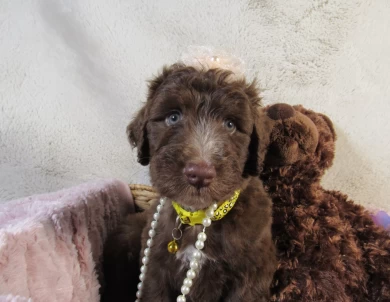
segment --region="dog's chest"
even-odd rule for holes
[[[193,253],[198,250],[194,247],[196,246],[189,245],[176,253],[176,259],[180,260],[182,264],[182,268],[183,267],[189,266],[188,265],[193,258]],[[207,257],[205,253],[201,252],[202,256],[200,260],[198,262],[200,267],[203,265]]]
[[[180,248],[176,254],[175,253],[175,258],[180,261],[181,265],[180,266],[180,270],[189,268],[189,265],[193,257],[194,252],[198,251],[201,253],[201,257],[198,261],[199,267],[200,269],[209,258],[207,254],[204,251],[196,249],[195,244],[197,239],[197,235],[201,230],[201,228],[191,227],[193,228],[186,229],[183,233],[182,244],[183,242],[184,246]]]
[[[174,254],[170,254],[165,247],[167,246],[168,242],[172,241],[172,230],[177,227],[174,222],[169,219],[169,215],[166,220],[170,222],[163,225],[164,229],[156,238],[158,242],[162,242],[156,246],[162,247],[157,251],[160,255],[168,253],[168,256],[164,255],[169,259],[165,264],[169,270],[175,271],[175,274],[181,274],[190,268],[190,262],[195,259],[193,256],[194,252],[199,251],[201,254],[201,258],[197,260],[200,270],[208,260],[212,260],[209,256],[204,250],[200,250],[196,249],[195,244],[196,243],[198,234],[202,232],[203,226],[199,225],[194,226],[184,225],[181,226],[181,236],[178,236],[177,242],[179,247],[178,251]],[[207,239],[204,245],[207,245]]]

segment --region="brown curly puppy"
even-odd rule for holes
[[[127,128],[130,142],[137,148],[139,163],[150,166],[151,181],[159,194],[177,202],[183,208],[191,212],[206,209],[215,202],[221,203],[231,197],[237,189],[241,192],[236,203],[223,219],[214,221],[207,229],[207,240],[201,252],[200,269],[191,287],[191,291],[185,296],[187,302],[228,301],[269,301],[269,289],[276,266],[275,250],[271,235],[272,205],[259,178],[259,170],[264,156],[263,129],[258,127],[260,98],[254,85],[248,83],[243,79],[232,79],[230,71],[214,69],[201,70],[181,65],[174,65],[166,69],[150,83],[148,100]],[[179,241],[180,249],[175,255],[167,252],[167,245],[172,239],[172,231],[176,226],[177,213],[168,201],[160,213],[147,267],[146,278],[142,285],[142,301],[175,301],[180,293],[184,278],[190,265],[189,260],[195,250],[194,243],[203,226],[199,224],[191,226],[183,222],[183,234]],[[135,275],[129,275],[129,270],[134,270],[139,256],[139,241],[145,249],[149,230],[157,205],[156,203],[145,215],[147,222],[141,217],[129,217],[127,223],[108,242],[105,256],[107,285],[106,292],[107,301],[128,301],[134,297]],[[128,282],[129,287],[124,286],[123,282]]]
[[[279,267],[275,274],[272,289],[272,301],[390,301],[390,237],[383,229],[373,223],[369,213],[339,192],[324,190],[319,183],[326,169],[330,167],[333,161],[336,135],[331,121],[325,116],[306,109],[301,106],[292,107],[286,104],[277,104],[264,109],[261,120],[269,130],[269,148],[264,163],[264,169],[261,175],[266,190],[273,199],[274,222],[272,228],[279,259]]]

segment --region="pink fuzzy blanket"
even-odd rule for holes
[[[93,183],[89,183],[54,193],[35,196],[0,204],[0,301],[20,302],[31,301],[45,302],[62,301],[66,302],[73,301],[88,302],[99,301],[99,282],[102,277],[100,265],[103,249],[103,245],[108,233],[114,229],[127,213],[134,212],[134,206],[130,190],[126,184],[116,180],[103,180]]]

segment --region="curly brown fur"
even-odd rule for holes
[[[390,238],[389,233],[380,226],[376,225],[373,221],[369,212],[361,206],[348,199],[346,195],[336,191],[324,191],[335,197],[339,202],[341,209],[341,217],[351,223],[353,233],[356,238],[359,247],[362,251],[365,270],[368,275],[366,282],[367,293],[360,301],[390,301]]]
[[[138,161],[144,165],[150,164],[151,182],[161,195],[173,200],[190,210],[206,209],[214,201],[227,200],[237,188],[242,191],[233,209],[221,220],[213,222],[207,230],[208,237],[203,253],[201,269],[191,288],[190,294],[186,296],[187,301],[268,301],[269,289],[276,266],[275,252],[271,234],[272,204],[265,192],[258,176],[263,157],[264,145],[262,141],[263,130],[257,126],[260,100],[254,85],[242,80],[233,79],[230,72],[216,69],[208,70],[199,70],[181,65],[174,65],[166,69],[151,82],[147,102],[127,128],[130,141],[138,150]],[[180,288],[189,264],[188,259],[202,226],[185,226],[177,255],[169,254],[166,247],[172,239],[172,230],[175,226],[176,214],[169,203],[163,208],[157,229],[144,284],[142,301],[173,301],[180,293]],[[212,180],[205,185],[199,185],[190,174],[185,177],[187,166],[192,163],[205,165]],[[142,249],[146,244],[148,230],[156,205],[147,214],[147,225],[142,234]],[[113,241],[110,250],[124,249],[124,254],[132,247]],[[139,240],[130,236],[127,240]]]
[[[270,220],[271,210],[270,204],[260,182],[252,178],[250,182],[229,214],[219,222],[213,222],[207,231],[208,237],[204,251],[205,255],[200,273],[195,279],[189,296],[187,296],[187,301],[269,301],[269,289],[276,266],[274,246],[271,242],[271,233],[268,226]],[[144,301],[174,301],[180,293],[180,288],[188,266],[186,250],[192,251],[197,234],[203,229],[199,226],[190,228],[186,225],[180,245],[181,251],[175,256],[169,255],[166,249],[167,243],[172,240],[171,232],[175,225],[176,213],[171,209],[167,209],[161,218],[164,223],[164,229],[160,231],[160,236],[156,237],[154,245],[161,248],[155,250],[150,259],[151,264],[148,270],[149,278],[144,289]],[[146,228],[142,234],[143,249],[148,236]],[[248,220],[248,215],[257,218]],[[155,211],[155,206],[151,211],[151,213]]]
[[[272,301],[390,301],[389,288],[390,261],[389,252],[389,236],[380,228],[374,225],[368,213],[338,192],[324,190],[319,183],[326,168],[331,166],[334,156],[334,142],[336,138],[331,121],[325,116],[298,106],[291,107],[284,104],[265,108],[263,117],[269,128],[271,146],[265,160],[264,169],[261,176],[266,190],[273,199],[274,222],[272,230],[280,262],[274,277]],[[311,152],[306,143],[311,146],[316,141],[316,145]],[[271,112],[267,121],[267,111]]]

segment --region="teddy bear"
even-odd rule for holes
[[[321,178],[334,161],[336,134],[331,120],[326,116],[307,109],[302,106],[292,106],[282,103],[262,108],[260,121],[266,134],[263,138],[267,146],[261,177],[266,190],[273,201],[273,235],[278,252],[279,265],[272,284],[272,301],[390,301],[390,235],[384,228],[375,224],[370,213],[338,191],[325,190],[321,185]]]

